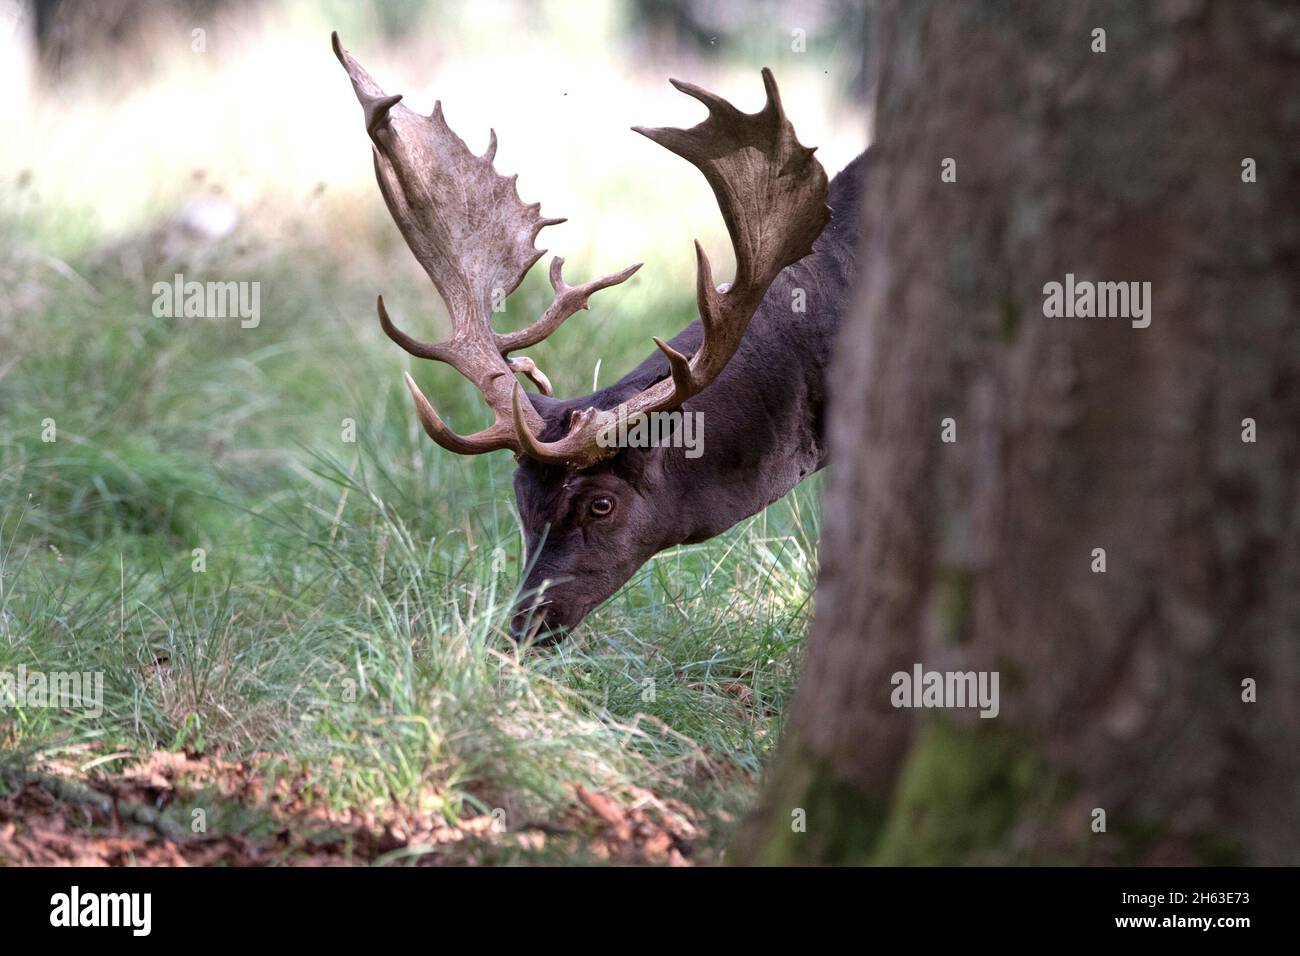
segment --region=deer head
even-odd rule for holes
[[[626,281],[641,264],[572,287],[564,279],[559,255],[549,264],[554,300],[537,320],[520,331],[499,333],[491,326],[492,304],[513,291],[544,252],[533,245],[542,228],[565,220],[540,217],[538,204],[522,203],[512,177],[494,170],[495,130],[485,154],[476,157],[444,121],[440,101],[429,116],[418,115],[384,92],[333,35],[333,45],[361,104],[380,189],[395,222],[446,304],[452,329],[449,339],[435,343],[418,341],[396,327],[378,298],[378,318],[387,336],[412,355],[449,364],[476,385],[495,416],[489,428],[467,436],[449,429],[408,374],[405,379],[420,421],[431,439],[449,452],[470,455],[509,449],[518,461],[515,484],[530,569],[523,584],[511,631],[557,638],[622,585],[654,552],[701,536],[700,523],[673,519],[691,493],[689,471],[666,456],[675,449],[623,449],[612,436],[619,423],[680,407],[717,380],[740,346],[751,319],[778,273],[808,254],[829,218],[826,175],[810,149],[798,143],[770,70],[761,71],[767,97],[763,110],[749,115],[700,87],[672,80],[673,86],[704,104],[710,115],[691,130],[633,128],[698,167],[713,189],[735,250],[736,273],[729,285],[716,287],[708,257],[696,241],[699,333],[688,330],[670,344],[654,337],[662,357],[600,394],[565,402],[552,399],[550,381],[532,360],[514,354],[550,336],[596,292]],[[519,375],[531,381],[542,394],[521,390]]]

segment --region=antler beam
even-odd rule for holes
[[[480,390],[495,414],[494,425],[473,435],[461,436],[449,430],[408,375],[406,381],[425,431],[442,447],[460,454],[476,454],[506,448],[522,453],[515,426],[516,409],[512,399],[516,373],[525,375],[549,394],[550,383],[531,360],[506,356],[540,341],[575,312],[585,307],[591,294],[629,279],[640,264],[571,288],[560,277],[563,260],[556,256],[550,271],[556,299],[539,320],[520,332],[499,334],[491,327],[492,306],[514,291],[531,267],[545,252],[534,247],[540,229],[565,220],[539,216],[540,203],[524,204],[518,196],[515,176],[501,177],[493,166],[497,140],[493,130],[487,152],[476,157],[446,123],[439,101],[430,116],[418,115],[401,103],[401,95],[388,96],[333,35],[333,50],[347,72],[362,108],[379,186],[396,224],[445,302],[452,326],[452,337],[440,343],[421,342],[395,327],[380,296],[376,308],[384,333],[411,355],[451,364]],[[523,403],[522,421],[533,432],[544,425],[531,403]]]
[[[491,326],[492,304],[513,292],[543,252],[533,245],[540,229],[564,220],[539,217],[539,203],[523,204],[512,177],[501,177],[492,166],[497,140],[493,130],[486,153],[476,157],[447,125],[439,102],[429,117],[416,114],[384,92],[333,36],[334,50],[352,81],[372,144],[377,179],[392,216],[446,304],[453,328],[451,338],[439,343],[420,342],[394,326],[380,296],[376,308],[384,332],[410,355],[451,364],[481,391],[496,417],[490,428],[465,437],[449,430],[408,374],[406,381],[425,431],[442,447],[460,454],[476,454],[503,448],[541,460],[584,469],[618,452],[598,440],[601,433],[625,419],[677,407],[714,381],[740,346],[751,319],[779,271],[812,252],[813,243],[829,220],[826,174],[810,149],[800,144],[783,108],[772,72],[762,69],[767,103],[757,114],[744,114],[718,95],[673,79],[673,86],[704,104],[709,116],[688,130],[633,128],[698,167],[714,191],[734,248],[737,266],[734,281],[721,289],[715,286],[708,257],[697,241],[697,304],[704,331],[701,347],[689,358],[655,337],[654,341],[668,359],[670,375],[611,410],[586,409],[572,418],[567,435],[552,443],[539,440],[544,422],[531,403],[523,400],[516,374],[525,375],[549,396],[551,383],[530,359],[508,355],[543,341],[601,290],[628,280],[641,264],[572,287],[562,279],[563,258],[555,256],[549,269],[554,301],[534,323],[517,332],[497,333]]]

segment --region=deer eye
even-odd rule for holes
[[[614,503],[612,499],[606,496],[600,496],[591,500],[589,506],[589,510],[592,515],[596,517],[604,517],[609,515],[614,510]]]

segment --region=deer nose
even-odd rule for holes
[[[543,626],[545,622],[545,607],[528,607],[516,611],[513,615],[510,622],[510,635],[516,641],[523,641],[529,637],[530,632]]]
[[[531,641],[537,645],[545,645],[555,643],[564,637],[569,628],[555,621],[549,602],[519,608],[511,618],[510,629],[511,637],[517,642]]]

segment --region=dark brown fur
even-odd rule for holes
[[[627,448],[606,462],[582,471],[523,459],[514,476],[516,498],[526,537],[529,562],[511,627],[517,637],[539,630],[543,639],[557,639],[622,586],[651,556],[673,546],[707,540],[774,502],[828,461],[823,439],[827,372],[832,346],[853,278],[866,153],[834,177],[828,198],[834,217],[814,244],[814,253],[784,270],[771,285],[738,350],[719,378],[683,406],[683,411],[704,413],[703,455],[691,460],[680,447]],[[530,392],[528,396],[547,424],[542,440],[556,440],[566,433],[571,413],[590,407],[613,409],[630,396],[670,374],[667,360],[658,350],[619,382],[585,397],[561,401]],[[669,342],[681,353],[692,355],[703,340],[698,319]],[[606,517],[594,517],[589,510],[592,499],[602,496],[613,499],[614,511]],[[792,312],[792,292],[799,287],[806,292],[806,312]]]

